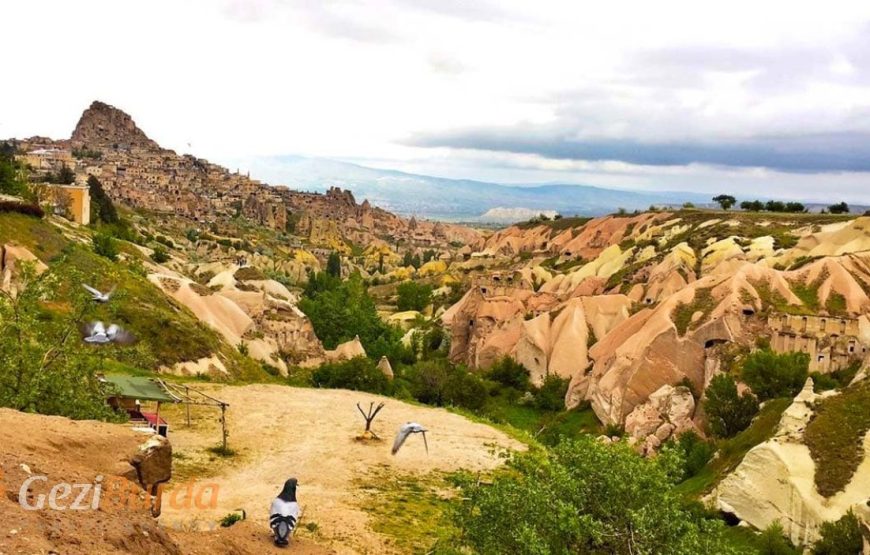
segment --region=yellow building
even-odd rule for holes
[[[66,215],[73,221],[82,225],[88,225],[90,222],[90,196],[88,186],[72,185],[55,185],[51,187],[60,194],[64,195],[63,204],[69,204],[65,208]],[[59,195],[55,196],[55,207],[60,206]]]

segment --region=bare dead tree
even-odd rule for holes
[[[379,403],[376,408],[373,402],[371,402],[367,414],[362,408],[358,402],[356,406],[366,422],[364,434],[368,434],[376,439],[380,439],[371,429],[372,422],[379,412],[385,406],[383,402]]]

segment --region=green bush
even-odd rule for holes
[[[116,241],[110,234],[100,232],[94,235],[92,240],[95,253],[112,261],[117,261],[118,257],[118,249]]]
[[[477,375],[470,373],[463,368],[454,366],[444,360],[432,360],[418,362],[401,370],[401,379],[408,382],[408,388],[411,394],[416,400],[428,404],[440,406],[456,406],[474,410],[482,408],[486,401],[488,396],[486,385]]]
[[[166,262],[171,258],[166,248],[161,245],[155,247],[151,256],[152,260],[157,263],[161,264]]]
[[[796,549],[786,537],[782,525],[778,522],[774,522],[761,533],[759,540],[759,550],[761,555],[799,555],[800,551]]]
[[[715,448],[713,444],[702,439],[698,434],[693,431],[689,431],[680,435],[676,442],[677,446],[683,454],[684,462],[684,479],[687,479],[699,473],[710,460],[715,452]]]
[[[731,376],[724,374],[719,374],[712,379],[706,391],[706,398],[704,402],[704,407],[711,430],[717,437],[731,437],[748,427],[759,408],[757,399],[749,393],[738,394],[736,384]]]
[[[387,377],[380,371],[372,360],[366,357],[357,357],[348,361],[325,364],[316,369],[312,375],[312,382],[316,387],[327,388],[349,389],[381,394],[387,394],[390,389],[390,383]]]
[[[861,524],[851,509],[848,513],[835,522],[825,522],[819,527],[820,538],[813,547],[813,554],[818,555],[861,555],[863,547]]]
[[[458,480],[464,499],[454,514],[454,524],[460,531],[458,548],[482,554],[516,553],[543,554],[589,553],[594,554],[665,553],[684,554],[705,553],[728,554],[737,552],[725,540],[723,523],[684,506],[681,496],[674,491],[673,480],[682,465],[676,450],[666,450],[657,457],[645,458],[638,455],[627,444],[603,445],[590,435],[571,440],[564,440],[550,451],[533,450],[511,455],[506,471],[496,473],[490,484],[482,484],[473,476]]]
[[[486,373],[487,378],[504,386],[513,388],[519,391],[524,391],[528,390],[530,383],[530,378],[529,371],[522,365],[509,356],[505,356],[496,362]]]
[[[411,311],[409,310],[421,311],[425,309],[431,302],[433,287],[427,284],[420,284],[413,281],[406,281],[398,285],[397,290],[398,297],[397,304],[399,311]]]
[[[569,384],[569,380],[556,375],[548,375],[544,380],[540,388],[535,392],[534,404],[538,409],[548,411],[560,411],[565,410],[565,399]]]
[[[742,378],[752,389],[753,393],[763,400],[780,397],[793,397],[801,390],[808,376],[809,356],[805,353],[793,352],[779,354],[767,349],[756,351],[750,354],[745,360],[742,367]]]

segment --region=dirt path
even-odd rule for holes
[[[225,460],[206,451],[219,442],[218,410],[196,407],[191,428],[185,427],[183,410],[177,406],[164,412],[173,424],[170,436],[176,455],[177,477],[204,475],[219,487],[216,506],[199,509],[174,508],[165,502],[161,522],[178,526],[207,526],[236,509],[246,509],[249,526],[266,531],[268,505],[286,478],[294,475],[299,481],[298,496],[305,512],[301,523],[317,530],[300,529],[302,534],[343,553],[382,553],[390,551],[383,537],[371,531],[366,513],[359,508],[364,493],[355,490],[354,481],[377,465],[385,465],[397,475],[464,469],[472,471],[491,469],[500,463],[495,448],[523,448],[521,444],[494,429],[440,409],[416,406],[391,399],[352,391],[303,389],[267,385],[223,386],[204,384],[201,388],[229,403],[230,447],[239,454]],[[387,403],[372,427],[384,440],[379,443],[361,443],[354,438],[363,431],[363,421],[355,406],[358,401],[366,406],[370,401]],[[411,437],[396,457],[389,454],[393,436],[400,423],[414,420],[430,429],[428,456],[420,436]],[[177,487],[181,480],[173,479]]]

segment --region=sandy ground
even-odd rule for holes
[[[205,527],[229,513],[242,508],[247,512],[249,529],[267,532],[268,506],[287,477],[299,479],[298,496],[304,512],[301,525],[317,523],[316,534],[300,528],[300,535],[312,537],[319,544],[327,545],[339,553],[382,553],[391,551],[384,538],[370,529],[367,514],[359,507],[364,494],[353,483],[376,466],[399,475],[463,469],[482,472],[500,464],[496,447],[518,449],[524,447],[499,431],[443,410],[412,405],[392,399],[352,391],[305,389],[266,385],[226,386],[203,384],[201,389],[229,403],[230,447],[239,453],[225,460],[206,451],[220,441],[218,409],[194,407],[191,427],[186,427],[183,408],[175,407],[163,411],[173,425],[170,436],[176,454],[177,486],[188,477],[200,477],[200,483],[216,483],[219,489],[215,508],[208,506],[209,497],[201,504],[204,508],[175,508],[165,501],[161,523],[178,527]],[[394,434],[400,424],[415,420],[430,429],[428,455],[420,436],[411,436],[396,457],[389,453]],[[364,422],[355,405],[360,401],[366,408],[371,401],[385,403],[372,428],[384,441],[361,443],[355,439],[363,430]],[[184,501],[184,490],[176,490],[176,499]]]
[[[139,489],[125,478],[133,468],[127,462],[143,440],[144,435],[134,432],[126,425],[87,421],[72,421],[64,418],[22,413],[0,408],[0,555],[26,554],[97,555],[107,554],[228,555],[259,555],[265,553],[289,553],[273,547],[262,526],[253,522],[242,522],[230,528],[220,528],[213,532],[186,532],[159,525],[142,506],[120,506],[107,500],[110,480]],[[21,488],[34,476],[45,476],[45,480],[32,481],[29,490],[25,489],[25,502],[36,506],[40,495],[48,496],[54,486],[64,484],[94,484],[100,476],[104,488],[98,510],[74,510],[69,507],[82,491],[77,485],[68,498],[58,497],[56,508],[25,510],[20,503]],[[309,539],[298,538],[291,553],[309,555],[333,553],[328,547],[321,546]],[[90,493],[83,505],[87,505],[94,499]]]

